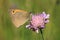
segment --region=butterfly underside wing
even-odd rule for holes
[[[22,10],[15,8],[11,8],[9,14],[11,18],[12,22],[17,28],[24,24],[27,20],[28,21],[30,14],[29,12]]]

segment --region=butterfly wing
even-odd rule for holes
[[[10,11],[10,15],[13,23],[16,27],[18,27],[22,25],[27,21],[29,17],[29,13],[26,11],[17,9],[13,9]]]

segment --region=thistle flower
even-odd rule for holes
[[[26,25],[26,28],[30,29],[37,32],[38,33],[39,33],[39,29],[44,29],[45,28],[45,24],[49,22],[48,18],[49,18],[50,15],[45,13],[46,12],[42,12],[41,14],[32,15],[30,22],[30,24]]]

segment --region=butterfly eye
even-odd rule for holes
[[[13,12],[14,14],[14,9]]]
[[[11,13],[14,14],[15,14],[15,10],[12,10]]]

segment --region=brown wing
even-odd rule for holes
[[[28,18],[29,14],[27,11],[16,9],[12,9],[10,13],[13,24],[17,27],[21,26],[22,25],[27,21],[29,17]]]

